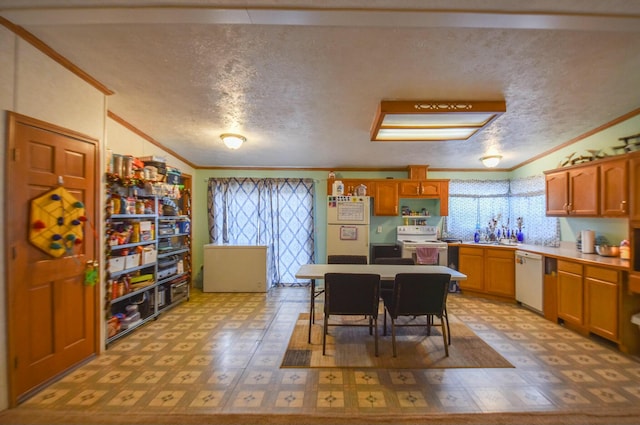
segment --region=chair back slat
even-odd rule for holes
[[[412,258],[392,257],[379,257],[381,258],[376,258],[374,262],[375,264],[396,265],[414,265],[415,263],[413,259]]]

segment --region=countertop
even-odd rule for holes
[[[577,250],[575,242],[561,242],[560,247],[551,247],[536,245],[526,244],[506,245],[469,242],[464,242],[450,245],[467,246],[517,250],[540,254],[544,256],[581,262],[581,263],[601,266],[610,267],[626,271],[630,271],[630,261],[622,259],[618,257],[604,257],[597,254],[585,254]]]

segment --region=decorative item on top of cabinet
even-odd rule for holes
[[[375,184],[372,180],[360,179],[339,179],[343,184],[345,196],[372,196],[374,189]],[[334,195],[333,190],[333,180],[329,184],[329,179],[328,181],[327,188],[328,196]],[[363,185],[366,189],[366,195],[358,195],[358,189],[359,191]]]

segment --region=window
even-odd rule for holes
[[[485,236],[490,233],[489,224],[495,218],[498,226],[492,231],[497,235],[500,230],[500,237],[504,237],[504,233],[512,234],[517,228],[518,217],[522,218],[524,238],[524,243],[542,245],[557,245],[560,239],[558,218],[545,216],[545,188],[543,175],[525,178],[510,180],[451,180],[449,188],[449,215],[445,220],[445,229],[450,237],[459,238],[463,240],[472,240],[477,226]]]
[[[301,264],[314,263],[313,180],[307,179],[210,178],[208,188],[209,235],[211,243],[245,245],[266,245],[268,249],[268,275],[270,286],[280,284],[292,284],[296,281],[294,274]]]

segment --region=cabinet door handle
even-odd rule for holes
[[[418,185],[416,188],[416,194],[420,194],[420,188]]]
[[[621,201],[620,205],[620,209],[622,213],[626,213],[626,204],[627,202],[623,200],[624,201]]]
[[[395,205],[394,210],[395,208],[395,214],[398,214],[398,205]]]

